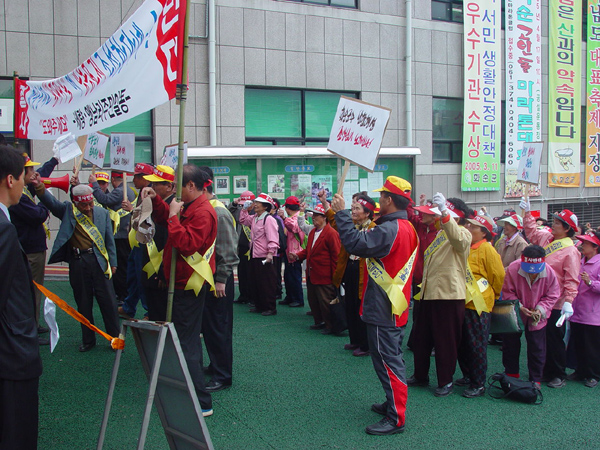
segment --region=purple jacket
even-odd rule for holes
[[[596,255],[587,261],[582,257],[580,273],[585,272],[590,276],[591,285],[589,286],[580,279],[578,294],[573,303],[574,314],[571,316],[570,321],[577,323],[589,325],[600,326],[600,255]]]
[[[503,300],[513,300],[518,299],[523,306],[529,309],[542,309],[543,317],[536,326],[533,326],[531,319],[521,314],[521,318],[524,324],[531,331],[538,330],[544,328],[555,304],[558,300],[561,292],[557,277],[553,269],[546,263],[545,271],[541,272],[533,283],[529,284],[528,274],[521,270],[521,261],[518,260],[511,263],[507,268],[502,291],[502,296]]]

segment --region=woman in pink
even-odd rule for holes
[[[524,201],[520,204],[526,211],[524,219],[524,228],[530,243],[544,247],[546,254],[546,263],[555,271],[561,290],[560,296],[548,320],[549,325],[546,334],[547,348],[546,363],[544,369],[544,378],[550,388],[562,388],[566,383],[566,347],[564,342],[565,326],[556,327],[556,323],[563,313],[568,319],[573,313],[572,304],[577,294],[579,282],[580,255],[572,240],[578,228],[578,220],[575,214],[566,209],[554,215],[551,232],[537,229],[536,220],[531,214],[529,203]]]
[[[577,358],[577,371],[570,375],[568,379],[577,380],[583,380],[586,386],[592,388],[596,386],[600,377],[600,257],[599,253],[600,245],[600,231],[589,231],[588,234],[576,237],[582,242],[582,249],[583,257],[581,262],[579,290],[574,302],[574,313],[570,319],[571,325],[571,337],[574,341]]]

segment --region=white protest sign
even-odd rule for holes
[[[135,135],[132,133],[112,133],[110,137],[110,155],[111,169],[130,173],[134,173],[135,161],[134,163],[135,153]]]
[[[161,159],[160,165],[165,165],[177,170],[178,162],[178,144],[174,144],[165,147],[163,155]],[[184,141],[184,158],[183,163],[186,164],[187,162],[187,155],[188,143]]]
[[[543,142],[535,142],[531,143],[524,143],[521,153],[517,175],[517,181],[522,183],[533,184],[538,184],[540,177],[540,167],[543,148]]]
[[[104,163],[109,136],[103,133],[97,132],[88,134],[84,151],[84,159],[96,166],[102,168]]]
[[[57,157],[61,163],[67,162],[77,157],[81,156],[82,152],[73,134],[69,133],[57,139],[54,144],[54,152]]]
[[[342,96],[339,102],[335,118],[332,127],[329,142],[327,147],[329,151],[363,168],[369,172],[373,172],[391,111],[387,108],[370,104],[354,99]]]

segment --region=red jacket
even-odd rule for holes
[[[308,238],[307,247],[297,254],[300,261],[307,259],[307,264],[306,274],[312,284],[321,285],[333,284],[333,277],[336,268],[337,260],[341,245],[339,235],[328,223],[323,229],[313,247],[316,228],[311,229]]]
[[[175,216],[169,219],[169,205],[157,196],[152,199],[153,209],[152,217],[155,222],[168,228],[168,236],[163,255],[164,271],[167,282],[170,277],[172,248],[175,247],[182,256],[190,256],[197,252],[204,255],[216,239],[217,229],[217,219],[215,210],[205,196],[203,195],[185,206],[179,218]],[[176,272],[175,289],[184,289],[193,271],[192,267],[179,255],[176,264]],[[215,269],[215,254],[214,251],[209,263],[214,275]]]
[[[413,207],[409,206],[407,209],[408,219],[413,225],[417,233],[419,240],[419,249],[417,257],[414,264],[413,284],[421,284],[423,278],[424,260],[424,254],[426,250],[436,237],[440,229],[435,227],[435,222],[430,225],[422,224],[422,216],[415,214]]]

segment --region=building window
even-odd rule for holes
[[[463,23],[463,0],[432,0],[431,5],[431,12],[432,20],[436,20],[452,22]],[[502,0],[501,7],[501,28],[505,29],[505,0]]]
[[[245,119],[246,145],[317,145],[322,146],[327,144],[340,96],[358,98],[358,92],[325,91],[282,89],[246,88],[245,93]]]
[[[287,0],[289,1],[300,2],[310,4],[323,5],[334,6],[338,7],[357,8],[357,0]]]
[[[10,76],[5,78],[0,78],[0,132],[4,137],[8,145],[15,146],[14,135],[14,79]],[[21,151],[25,152],[31,156],[30,140],[24,139],[20,139],[17,147]]]

